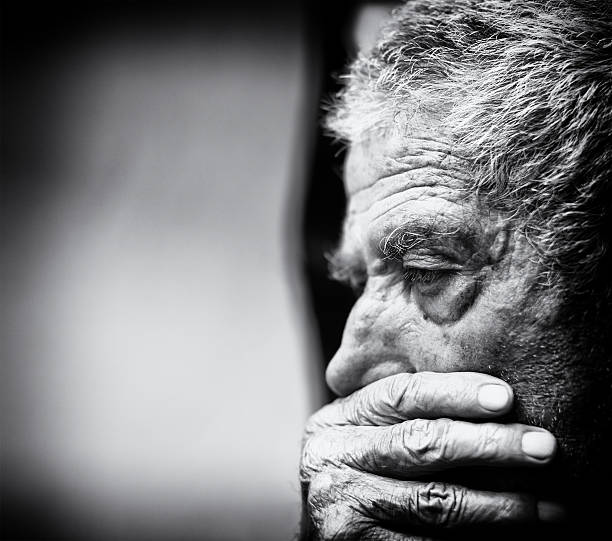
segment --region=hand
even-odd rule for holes
[[[423,539],[408,532],[432,532],[469,527],[538,523],[555,520],[562,511],[556,504],[538,501],[530,494],[473,490],[462,486],[418,479],[446,469],[467,466],[543,466],[550,462],[556,450],[555,438],[545,429],[519,424],[473,423],[455,419],[486,419],[505,414],[512,406],[512,390],[505,382],[488,375],[468,372],[444,373],[421,372],[413,374],[399,374],[379,380],[346,397],[325,406],[311,417],[306,427],[300,472],[304,492],[305,518],[311,531],[307,535],[315,539],[390,539],[394,540]]]

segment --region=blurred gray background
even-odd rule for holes
[[[3,79],[3,220],[4,246],[2,464],[4,538],[209,539],[290,539],[297,528],[300,505],[297,466],[303,422],[320,398],[310,368],[316,349],[311,340],[296,253],[309,129],[317,120],[317,97],[306,50],[304,10],[295,2],[202,6],[194,10],[152,5],[57,5],[41,9],[14,3],[2,14],[8,33]]]
[[[342,147],[331,145],[320,127],[320,101],[338,89],[337,75],[358,46],[367,48],[390,7],[387,3],[339,2],[70,2],[62,0],[39,7],[13,0],[2,3],[1,141],[3,262],[2,267],[2,540],[289,540],[297,533],[300,508],[298,465],[302,427],[309,414],[331,397],[323,383],[323,369],[338,345],[353,294],[328,280],[325,253],[336,243],[345,205],[341,179]]]

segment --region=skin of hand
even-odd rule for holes
[[[416,374],[400,374],[381,379],[325,407],[312,417],[307,425],[301,471],[301,483],[308,488],[309,519],[318,539],[415,539],[414,531],[433,529],[452,529],[483,525],[509,526],[555,520],[562,511],[554,503],[537,500],[529,494],[472,490],[460,485],[423,479],[433,473],[467,465],[536,467],[548,464],[556,451],[555,438],[545,430],[518,424],[501,424],[491,421],[509,410],[512,404],[512,390],[507,384],[491,376],[467,372],[445,373],[421,372]],[[474,423],[459,419],[478,419],[484,422]]]
[[[359,526],[384,529],[385,513],[405,512],[409,523],[417,526],[452,527],[464,524],[537,520],[537,501],[554,500],[570,490],[566,480],[581,471],[596,451],[596,417],[583,414],[596,406],[593,396],[603,396],[597,387],[599,360],[594,348],[596,328],[569,316],[565,297],[548,284],[542,284],[537,253],[511,217],[493,209],[464,189],[469,167],[454,151],[444,126],[432,118],[420,118],[410,130],[389,130],[351,146],[345,168],[345,186],[349,201],[342,242],[332,262],[335,275],[360,291],[347,321],[340,348],[328,366],[326,382],[343,399],[317,413],[308,424],[302,460],[302,476],[308,514],[320,538],[360,539]],[[398,412],[393,408],[410,399],[416,385],[398,377],[432,371],[429,382],[445,373],[480,372],[501,378],[514,389],[514,406],[499,424],[471,424],[468,419],[492,416],[474,409],[476,378],[489,376],[473,374],[429,394],[413,409]],[[539,431],[535,426],[546,428],[558,438],[560,469],[551,468],[548,477],[521,473],[467,474],[467,481],[485,492],[475,494],[453,485],[415,485],[417,478],[444,470],[489,465],[508,468],[546,464],[548,459],[528,457],[518,445],[526,431]],[[492,490],[509,490],[500,496],[501,515],[488,512],[495,496],[485,491],[488,483]],[[385,494],[396,501],[389,510]],[[361,511],[351,515],[347,508],[357,506]]]

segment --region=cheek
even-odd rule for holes
[[[477,275],[470,276],[457,276],[452,278],[453,282],[435,294],[415,293],[415,299],[425,325],[430,349],[435,350],[441,358],[435,365],[435,369],[447,371],[473,371],[491,373],[499,370],[500,351],[507,343],[510,334],[516,323],[517,315],[510,296],[500,293],[492,296],[489,292],[483,290],[483,280]]]
[[[405,355],[416,370],[453,371],[483,369],[489,357],[488,352],[494,349],[495,336],[503,333],[495,332],[495,325],[499,320],[491,320],[490,314],[483,315],[482,307],[478,301],[481,283],[478,276],[451,276],[446,283],[408,288],[401,282],[392,282],[390,278],[371,279],[365,296],[361,299],[349,318],[344,344],[358,350],[372,359],[388,358],[391,351]]]

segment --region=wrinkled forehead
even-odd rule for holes
[[[347,196],[353,199],[371,188],[381,180],[392,180],[394,176],[402,175],[404,178],[413,179],[416,184],[434,183],[444,177],[443,184],[450,184],[457,188],[463,187],[470,174],[468,161],[460,156],[449,130],[439,123],[431,121],[429,125],[421,120],[418,126],[407,124],[396,124],[390,128],[374,131],[350,144],[345,163],[344,174],[344,182]]]
[[[443,129],[415,129],[374,134],[351,145],[345,165],[345,185],[349,201],[344,225],[343,242],[345,246],[351,245],[371,248],[375,251],[381,240],[397,231],[409,231],[412,235],[416,230],[438,237],[464,232],[464,236],[469,237],[482,217],[475,195],[468,190],[470,175],[469,162],[454,153],[453,141]]]

